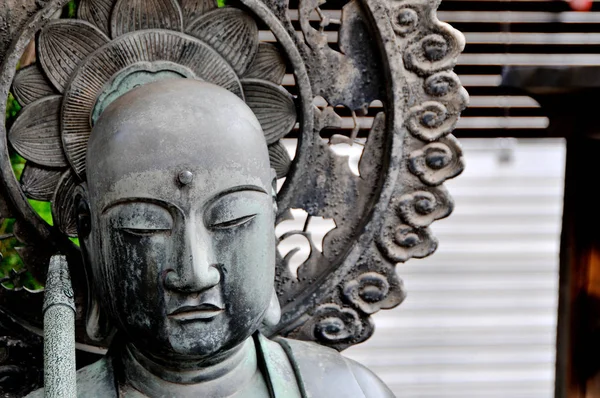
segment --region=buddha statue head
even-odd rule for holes
[[[191,79],[171,79],[144,85],[124,94],[107,107],[93,128],[87,152],[87,183],[76,191],[78,231],[84,254],[90,286],[92,307],[88,322],[88,334],[99,334],[109,321],[128,342],[132,342],[138,350],[160,359],[190,358],[200,360],[217,356],[239,345],[255,332],[276,298],[273,287],[275,264],[273,173],[270,167],[267,146],[258,120],[249,107],[236,95],[215,85]]]

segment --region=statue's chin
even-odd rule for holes
[[[137,356],[140,361],[139,354],[158,365],[169,368],[182,370],[186,368],[193,369],[201,367],[208,367],[224,361],[239,350],[250,336],[244,337],[240,336],[236,340],[204,342],[206,341],[173,341],[170,347],[166,344],[162,345],[159,350],[156,350],[157,342],[142,345],[138,342],[134,345]]]

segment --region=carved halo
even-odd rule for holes
[[[65,0],[50,0],[21,33],[2,67],[3,81],[12,81],[11,92],[24,108],[2,144],[1,170],[7,204],[0,203],[1,216],[17,218],[15,236],[26,245],[18,249],[28,269],[43,280],[49,256],[59,250],[68,254],[76,289],[78,312],[83,311],[85,297],[77,248],[64,238],[75,234],[71,197],[74,189],[85,177],[85,152],[93,124],[111,101],[134,86],[165,78],[197,78],[223,86],[245,100],[261,121],[276,177],[287,179],[278,194],[278,224],[286,220],[292,209],[302,209],[311,217],[331,218],[337,226],[324,237],[321,251],[308,230],[286,232],[280,239],[296,234],[308,239],[311,253],[295,272],[288,265],[295,252],[278,257],[275,286],[282,306],[282,322],[262,332],[311,340],[340,349],[367,339],[374,330],[369,314],[398,305],[404,298],[403,286],[395,271],[395,263],[431,254],[438,245],[428,227],[435,220],[448,216],[454,204],[441,183],[459,174],[464,166],[460,146],[450,134],[468,98],[452,68],[465,44],[461,34],[435,18],[436,1],[402,0],[389,4],[384,0],[352,0],[344,4],[339,20],[325,17],[315,0],[298,1],[299,33],[290,18],[287,2],[280,0],[241,0],[243,8],[218,8],[214,0],[81,0],[76,20],[48,20]],[[331,146],[339,141],[355,145],[359,116],[367,111],[371,122],[356,176],[349,168],[347,160],[335,154]],[[51,201],[55,228],[43,223],[28,206],[26,198]],[[13,74],[20,52],[36,33],[37,63]],[[9,291],[0,294],[0,306],[29,324],[39,325],[39,315],[15,308]],[[9,168],[7,141],[27,162],[19,184]],[[341,108],[351,115],[355,125],[349,138],[338,134],[327,143],[323,132],[342,127]],[[298,146],[293,160],[280,140],[298,125]],[[279,45],[259,41],[258,20],[270,29]],[[293,70],[297,96],[293,96],[281,85],[287,70]],[[328,45],[327,30],[338,25],[338,47]],[[315,10],[322,18],[318,29],[309,23]],[[316,96],[326,100],[326,107],[312,105]],[[384,103],[382,109],[368,108],[373,101]],[[83,331],[79,331],[78,340],[89,344]]]
[[[25,108],[9,134],[9,140],[19,154],[41,168],[33,179],[28,172],[26,192],[36,192],[48,184],[42,176],[54,177],[49,168],[62,168],[70,165],[76,176],[66,173],[59,183],[72,185],[85,179],[85,159],[88,139],[94,123],[105,108],[117,97],[137,86],[158,80],[172,78],[191,78],[214,83],[231,91],[246,101],[259,118],[268,144],[275,144],[293,128],[296,122],[296,110],[292,96],[280,86],[286,67],[282,56],[272,44],[259,43],[256,21],[243,10],[230,8],[213,9],[204,14],[199,11],[211,8],[191,2],[185,3],[194,9],[194,19],[188,22],[184,34],[180,6],[175,1],[163,1],[161,7],[150,7],[155,3],[142,1],[118,1],[111,13],[111,40],[99,29],[107,23],[94,17],[88,22],[80,20],[53,20],[39,32],[37,51],[40,65],[31,66],[18,72],[12,87]],[[71,189],[56,189],[52,202],[65,204],[53,207],[53,215],[59,230],[70,236],[76,236],[69,199],[60,196],[71,193]],[[284,177],[291,161],[283,156],[279,145],[272,150],[279,176]],[[89,7],[104,7],[104,2],[83,1],[82,16],[95,15]],[[124,16],[143,15],[139,21]]]

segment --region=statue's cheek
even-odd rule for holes
[[[171,246],[167,234],[157,234],[145,236],[138,236],[122,231],[111,229],[109,233],[105,260],[107,272],[115,287],[113,299],[117,301],[117,305],[127,314],[137,313],[144,314],[161,314],[160,307],[164,306],[163,299],[161,278],[162,270],[169,261],[169,256],[171,252]]]

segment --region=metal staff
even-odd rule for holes
[[[73,398],[77,397],[76,388],[75,337],[75,312],[74,297],[66,256],[56,255],[51,258],[46,282],[43,307],[44,321],[44,397],[49,398]]]

